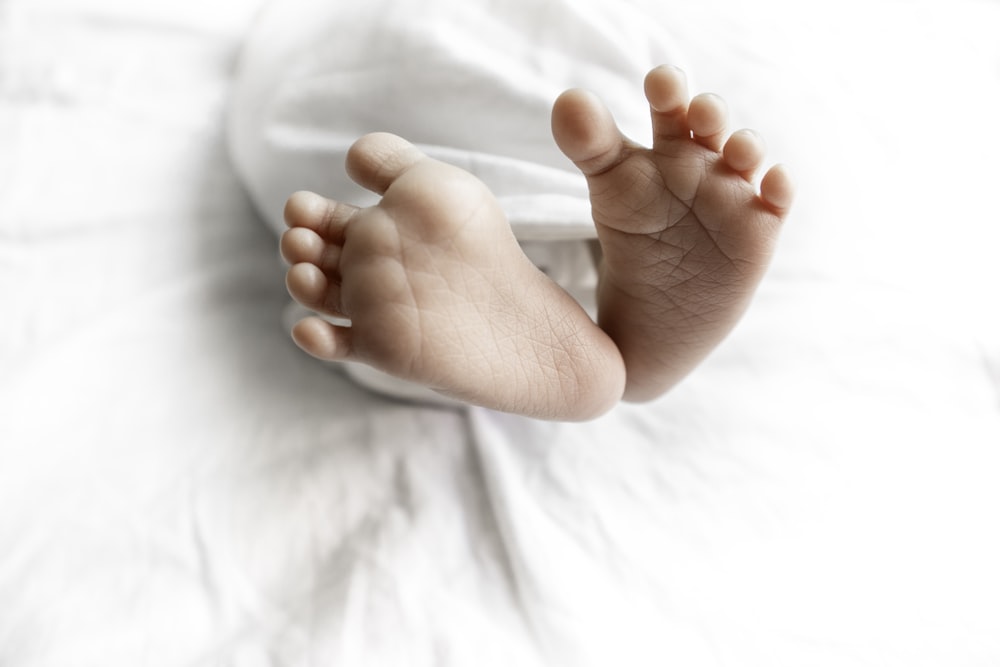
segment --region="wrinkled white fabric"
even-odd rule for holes
[[[995,146],[1000,145],[1000,5],[979,1],[857,0],[827,4],[728,0],[658,2],[699,86],[729,99],[737,126],[757,127],[796,175],[801,194],[757,299],[732,336],[687,380],[656,404],[621,406],[593,424],[551,424],[478,410],[429,409],[367,393],[295,349],[277,321],[287,299],[273,233],[261,224],[226,156],[225,111],[253,7],[245,0],[7,0],[0,3],[0,665],[22,667],[317,667],[565,667],[678,664],[687,667],[938,667],[1000,664],[1000,311],[994,305],[999,278]],[[610,105],[645,111],[639,91]]]

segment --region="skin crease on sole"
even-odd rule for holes
[[[778,233],[794,196],[791,181],[783,166],[771,167],[756,187],[754,179],[765,158],[763,139],[748,129],[729,134],[724,101],[713,94],[689,99],[684,74],[672,67],[652,69],[644,83],[654,137],[650,148],[637,145],[622,135],[608,111],[594,94],[574,88],[555,100],[551,127],[557,144],[587,178],[600,249],[597,322],[525,258],[498,203],[486,186],[466,172],[428,157],[400,137],[381,133],[361,137],[349,151],[346,167],[353,180],[383,197],[377,205],[361,209],[310,193],[296,193],[287,201],[282,253],[289,263],[288,290],[300,304],[317,312],[349,317],[351,327],[337,326],[315,316],[297,323],[292,336],[305,351],[321,359],[358,361],[466,402],[544,419],[585,420],[602,414],[621,400],[645,401],[662,395],[696,367],[737,323],[769,263]]]

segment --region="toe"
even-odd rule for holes
[[[326,244],[318,234],[310,229],[301,227],[293,227],[282,234],[280,241],[280,249],[282,257],[290,264],[305,263],[319,264],[322,259]]]
[[[286,286],[291,296],[297,301],[304,306],[312,308],[322,303],[330,284],[326,275],[316,266],[310,263],[299,263],[292,266],[286,274]]]
[[[421,161],[428,158],[422,152],[410,143],[395,135],[381,132],[366,135],[355,142],[348,151],[346,162],[346,168],[350,177],[361,186],[378,194],[384,194],[401,175]]]
[[[306,307],[321,313],[341,315],[340,296],[340,287],[337,283],[331,282],[325,273],[316,265],[309,263],[301,263],[291,266],[286,275],[286,287],[289,293],[297,302]]]
[[[765,155],[765,145],[763,139],[754,131],[745,129],[735,132],[728,140],[723,148],[723,158],[726,164],[748,181],[752,181],[755,173],[760,167]]]
[[[695,141],[709,149],[715,151],[721,150],[727,133],[727,121],[728,111],[725,102],[721,97],[710,93],[698,95],[691,100],[688,112],[688,123]]]
[[[688,122],[688,90],[686,76],[681,70],[668,66],[660,66],[649,72],[644,83],[645,94],[650,105],[654,143],[654,148],[657,140],[667,139],[686,138],[690,133]]]
[[[285,224],[290,228],[303,228],[312,230],[328,242],[342,242],[344,228],[349,221],[358,211],[356,207],[323,197],[311,192],[301,191],[293,194],[286,202],[284,209]]]
[[[317,317],[309,317],[298,322],[292,329],[292,337],[296,344],[302,349],[311,355],[320,359],[330,361],[342,360],[350,358],[352,353],[351,336],[351,328],[337,326]]]
[[[290,265],[305,263],[313,264],[321,269],[327,276],[335,276],[339,271],[339,261],[343,250],[340,245],[326,243],[317,233],[309,229],[296,227],[286,231],[280,239],[280,249],[282,257]]]
[[[554,103],[551,120],[553,137],[561,150],[586,176],[594,176],[610,169],[623,160],[626,149],[625,141],[610,112],[596,96],[584,90],[575,89],[564,92]]]
[[[792,204],[794,197],[794,185],[787,169],[781,165],[776,165],[767,172],[761,182],[761,199],[778,215],[785,215]]]

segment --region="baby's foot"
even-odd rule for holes
[[[350,319],[351,327],[339,326],[315,317],[298,322],[292,333],[304,350],[322,359],[359,361],[465,401],[519,414],[558,419],[586,419],[606,411],[620,399],[624,385],[624,366],[615,345],[571,298],[525,258],[495,198],[480,181],[464,171],[426,157],[412,145],[393,135],[375,134],[360,139],[349,152],[346,165],[354,181],[383,196],[378,205],[362,209],[304,192],[292,196],[285,207],[289,229],[282,238],[282,253],[292,265],[287,276],[288,290],[297,301],[313,310]]]
[[[643,400],[658,396],[692,370],[732,328],[745,309],[770,260],[775,239],[792,199],[792,185],[784,168],[774,167],[762,178],[759,194],[752,180],[764,157],[762,141],[751,131],[739,131],[727,139],[725,104],[713,95],[701,95],[689,101],[684,74],[673,68],[659,67],[646,76],[645,90],[652,114],[653,144],[649,150],[624,138],[606,109],[590,94],[576,90],[564,92],[553,108],[553,133],[559,146],[587,177],[603,260],[598,291],[599,324],[617,344],[626,365],[626,399]]]

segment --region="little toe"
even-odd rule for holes
[[[552,134],[561,151],[587,176],[594,176],[605,172],[620,162],[624,155],[626,146],[624,138],[606,106],[594,94],[578,89],[571,89],[561,94],[553,105],[551,121]]]
[[[723,147],[723,158],[726,164],[748,181],[752,181],[755,174],[762,164],[765,154],[765,145],[761,136],[753,130],[744,129],[733,133]]]
[[[689,136],[688,114],[689,100],[686,76],[681,69],[664,65],[653,69],[647,75],[644,82],[644,90],[651,112],[654,146],[659,139],[668,139],[685,138]]]
[[[343,327],[332,324],[318,317],[308,317],[296,323],[291,332],[293,340],[304,351],[317,358],[328,361],[346,360],[352,356],[351,331],[350,327]]]
[[[720,151],[723,146],[727,131],[728,110],[725,101],[720,97],[714,94],[706,93],[697,96],[691,100],[688,112],[688,123],[695,141],[713,151]]]
[[[286,274],[286,287],[289,293],[297,302],[306,307],[321,313],[341,315],[340,297],[340,285],[330,281],[326,274],[316,265],[309,263],[300,263],[292,266]]]
[[[781,216],[785,215],[791,206],[794,199],[794,185],[789,172],[783,165],[777,165],[768,170],[761,182],[760,188],[762,200],[776,213]]]
[[[349,176],[361,186],[378,194],[385,194],[393,182],[409,169],[427,157],[412,144],[398,136],[388,133],[378,132],[363,136],[354,143],[348,151],[346,162],[346,168]]]

